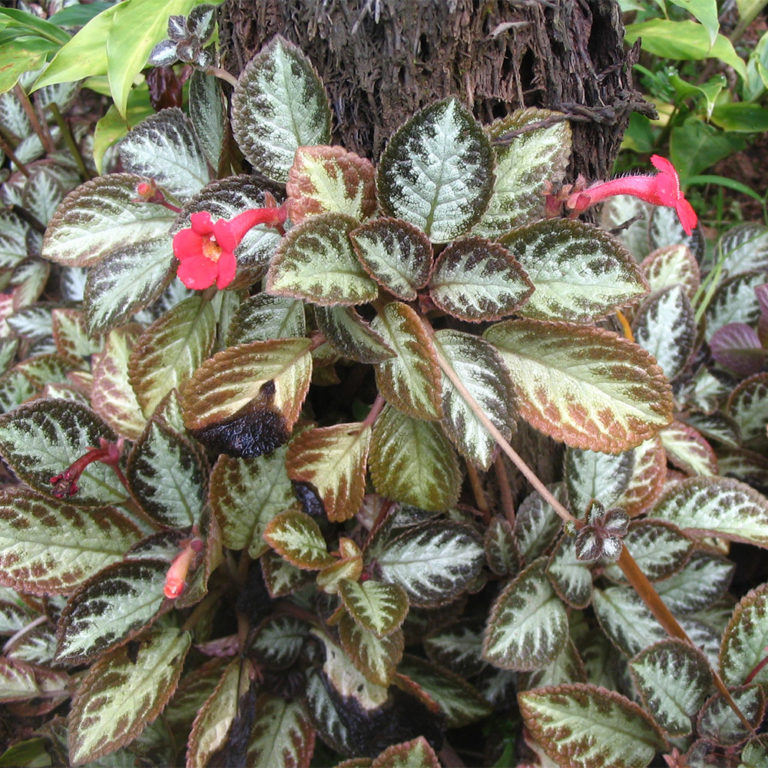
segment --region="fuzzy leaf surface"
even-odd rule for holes
[[[718,467],[717,458],[713,449],[706,439],[694,428],[681,422],[674,421],[658,433],[670,462],[688,474],[709,477],[715,477],[718,473]]]
[[[701,652],[681,640],[670,638],[643,650],[630,661],[630,671],[647,709],[667,735],[677,737],[689,735],[692,730],[692,720],[710,694],[713,686],[712,676],[707,660]]]
[[[369,275],[388,291],[398,298],[408,301],[416,299],[417,291],[425,286],[429,278],[432,265],[432,248],[429,240],[421,230],[405,221],[399,219],[384,217],[367,222],[350,233],[350,238],[358,258]]]
[[[100,176],[76,188],[62,202],[48,225],[42,247],[42,257],[61,265],[82,267],[94,265],[106,256],[143,243],[157,244],[165,240],[167,260],[170,264],[171,253],[169,235],[175,214],[162,206],[133,201],[137,196],[136,185],[145,179],[133,174],[121,173]]]
[[[768,230],[765,226],[753,223],[747,223],[730,228],[720,239],[719,248],[724,255],[723,268],[729,275],[733,275],[752,270],[768,270]]]
[[[130,131],[119,143],[118,150],[122,166],[128,171],[140,176],[153,179],[161,189],[180,201],[189,199],[212,180],[207,162],[190,119],[178,108],[169,108],[153,114]],[[146,203],[149,208],[161,207]]]
[[[132,352],[129,363],[131,383],[145,415],[150,416],[157,405],[171,389],[180,387],[206,358],[212,349],[215,335],[216,316],[208,301],[204,301],[200,295],[195,295],[181,302],[156,321],[140,336]]]
[[[704,478],[696,477],[681,482],[668,489],[650,512],[653,517],[669,521],[683,530],[695,535],[715,536],[768,548],[768,500],[744,483],[728,478]]]
[[[455,241],[445,248],[436,261],[429,282],[429,291],[431,299],[440,309],[457,318],[471,322],[494,321],[510,314],[523,305],[533,292],[533,286],[526,273],[510,251],[501,244],[477,237],[467,237]]]
[[[546,576],[546,561],[537,560],[520,573],[501,593],[494,603],[485,632],[483,647],[483,658],[497,668],[523,671],[536,669],[544,666],[555,658],[567,640],[568,632],[568,621],[565,607],[555,592]]]
[[[338,306],[326,307],[317,304],[314,308],[315,318],[318,328],[326,337],[328,344],[341,355],[360,362],[370,364],[383,362],[396,356],[396,354],[383,339],[352,307]]]
[[[524,723],[547,755],[559,765],[567,765],[572,768],[644,768],[651,764],[657,751],[664,750],[665,742],[652,720],[639,706],[617,693],[589,684],[572,684],[532,690],[519,694],[518,699]]]
[[[331,113],[324,87],[311,63],[297,47],[280,36],[275,36],[248,64],[242,72],[232,98],[232,126],[235,139],[246,158],[257,171],[274,181],[286,183],[298,147],[328,144],[330,139]]]
[[[538,492],[534,491],[525,498],[518,509],[514,533],[522,559],[530,563],[546,551],[555,540],[562,526],[562,520],[554,509]],[[556,499],[562,503],[567,503],[565,489],[561,482],[548,487]]]
[[[408,611],[408,599],[405,590],[397,584],[390,584],[369,580],[360,582],[344,579],[339,582],[339,595],[347,610],[354,620],[364,628],[380,637],[390,634],[400,627]]]
[[[621,586],[612,586],[605,589],[593,589],[593,606],[600,625],[608,637],[621,651],[631,656],[656,642],[666,639],[666,633],[633,589]]]
[[[271,294],[303,299],[320,305],[356,305],[372,301],[376,298],[378,287],[375,281],[368,276],[355,255],[349,235],[359,222],[347,215],[338,213],[328,213],[312,217],[290,230],[281,242],[267,272],[267,291]]]
[[[59,500],[41,496],[24,488],[9,488],[0,495],[0,583],[27,593],[41,595],[68,593],[102,568],[121,560],[127,550],[139,540],[139,532],[136,526],[113,507],[102,507],[93,514]]]
[[[69,600],[60,618],[57,635],[58,642],[56,660],[60,663],[80,663],[106,651],[136,634],[153,621],[164,600],[163,589],[166,573],[170,565],[167,561],[147,559],[117,563],[101,571],[84,584]]]
[[[642,443],[633,450],[634,460],[634,468],[627,487],[614,504],[625,509],[630,516],[635,516],[639,514],[652,504],[661,495],[666,477],[667,458],[660,438],[656,437]]]
[[[403,655],[404,645],[404,638],[402,630],[398,629],[383,637],[379,637],[374,633],[364,628],[345,612],[338,625],[340,645],[356,668],[366,679],[375,684],[383,686],[390,685]]]
[[[759,302],[755,293],[755,288],[767,282],[765,272],[758,271],[740,273],[723,281],[715,292],[707,308],[705,315],[706,320],[705,333],[706,341],[710,341],[717,330],[731,323],[744,323],[748,325],[753,325],[759,320],[760,314]]]
[[[766,656],[765,648],[768,644],[768,584],[764,584],[746,594],[736,607],[724,631],[719,660],[719,666],[724,681],[730,686],[737,686],[745,683],[749,675]],[[751,681],[764,684],[768,681],[768,667],[762,667]]]
[[[641,264],[641,268],[648,282],[649,287],[652,294],[666,289],[676,285],[682,286],[689,300],[693,299],[694,295],[700,284],[700,272],[698,263],[688,247],[682,243],[657,249],[646,257]]]
[[[382,411],[374,426],[369,456],[369,467],[374,487],[383,496],[430,511],[441,511],[450,507],[458,499],[461,474],[455,452],[439,425],[413,418],[389,406]]]
[[[440,768],[440,763],[437,756],[427,740],[422,735],[410,741],[392,745],[379,754],[369,768]]]
[[[381,158],[378,174],[379,203],[387,214],[400,218],[420,228],[434,242],[445,242],[469,231],[486,210],[493,186],[493,153],[488,139],[470,112],[454,98],[432,104],[416,114],[392,136]]]
[[[627,488],[634,469],[634,451],[628,451],[618,454],[609,454],[587,450],[569,449],[565,452],[565,481],[570,507],[576,514],[583,514],[593,499],[599,500],[606,509],[612,506]]]
[[[69,757],[75,765],[90,762],[117,749],[135,738],[146,725],[157,717],[176,689],[185,657],[191,642],[191,634],[172,627],[155,629],[141,644],[134,659],[126,648],[120,648],[103,657],[93,665],[75,694],[69,718]]]
[[[315,741],[315,732],[298,700],[289,701],[269,694],[261,694],[255,704],[254,720],[249,739],[246,757],[248,765],[274,766],[274,768],[309,768]]]
[[[283,669],[292,665],[297,659],[307,638],[307,624],[291,616],[283,615],[276,615],[267,619],[259,625],[249,649],[258,663],[263,664],[273,669]]]
[[[726,407],[726,414],[732,418],[738,426],[742,440],[746,444],[756,448],[766,448],[766,432],[765,427],[768,422],[768,373],[758,373],[740,382],[735,388],[728,399]]]
[[[528,108],[515,111],[506,117],[493,122],[487,129],[492,141],[514,131],[524,130],[508,143],[493,145],[496,161],[496,180],[488,207],[480,222],[475,228],[475,232],[483,236],[495,238],[514,228],[544,217],[545,181],[557,185],[563,180],[571,151],[571,129],[567,119],[545,127],[526,130],[529,124],[557,117],[557,113],[549,110]]]
[[[563,536],[557,544],[548,562],[546,571],[549,579],[557,595],[567,604],[578,609],[583,609],[590,603],[592,595],[593,578],[589,563],[579,559],[576,553],[575,538],[571,536]]]
[[[255,341],[265,341],[272,339],[304,336],[306,332],[306,323],[304,305],[302,301],[281,297],[275,297],[260,293],[247,299],[241,303],[232,319],[227,337],[227,346],[234,346]]]
[[[519,550],[512,525],[505,518],[494,516],[487,529],[484,538],[484,544],[488,566],[494,574],[501,576],[513,575],[519,570],[520,560]]]
[[[315,570],[334,564],[335,560],[328,552],[326,542],[317,523],[307,514],[295,509],[290,509],[275,516],[266,526],[264,537],[271,547],[290,563],[302,569]]]
[[[500,431],[505,438],[509,440],[515,427],[514,390],[511,379],[497,351],[489,344],[473,335],[458,331],[443,330],[436,332],[435,339],[441,353],[486,415]],[[443,427],[461,454],[483,469],[488,469],[492,461],[496,445],[495,441],[488,433],[463,397],[449,379],[443,373],[442,392]]]
[[[441,374],[433,344],[415,310],[401,302],[389,302],[372,322],[372,327],[382,338],[387,345],[396,352],[396,357],[376,365],[376,379],[379,390],[387,401],[404,413],[418,419],[439,419],[441,415]]]
[[[245,459],[221,455],[214,466],[210,482],[210,504],[221,529],[223,545],[229,549],[238,550],[247,549],[251,558],[257,559],[269,548],[262,537],[266,526],[273,517],[295,505],[296,499],[285,467],[286,447],[281,447],[267,455]]]
[[[671,421],[673,406],[671,389],[661,370],[648,353],[622,337],[595,327],[588,328],[562,323],[549,323],[533,320],[504,321],[491,327],[484,333],[484,338],[496,347],[512,377],[517,394],[520,414],[536,428],[572,447],[609,452],[619,452],[638,445]]]
[[[82,405],[58,400],[39,400],[0,416],[0,452],[16,475],[36,490],[50,495],[52,477],[61,473],[93,446],[98,446],[101,437],[113,443],[117,436],[92,412]],[[69,502],[78,505],[105,505],[121,503],[126,497],[125,490],[111,468],[100,462],[93,462],[84,471],[78,481],[79,491]]]
[[[631,302],[647,292],[647,284],[636,262],[616,238],[601,230],[581,222],[561,219],[548,219],[521,227],[502,237],[499,241],[514,254],[536,289],[519,312],[524,316],[541,320],[558,320],[583,323],[597,319]]]
[[[405,590],[412,605],[425,607],[444,604],[461,594],[479,573],[484,560],[484,551],[475,533],[464,525],[450,521],[436,521],[409,528],[388,543],[376,557],[376,572],[383,581],[399,585]]]
[[[732,746],[742,743],[749,737],[750,733],[720,693],[709,700],[699,714],[698,723],[698,730],[702,738],[726,746]],[[732,691],[733,699],[751,727],[752,732],[761,724],[766,708],[766,697],[763,687],[756,685],[750,685]]]
[[[181,401],[185,424],[199,440],[233,455],[251,457],[270,452],[286,440],[297,418],[309,387],[312,365],[309,339],[290,338],[248,343],[226,349],[216,354],[197,369],[185,388]]]

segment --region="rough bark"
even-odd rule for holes
[[[473,107],[475,115],[486,123],[522,106],[542,106],[571,114],[575,137],[570,176],[581,173],[590,180],[608,176],[631,111],[648,109],[632,86],[631,68],[636,53],[624,51],[622,22],[616,0],[227,0],[221,26],[223,65],[236,74],[261,46],[277,33],[298,44],[314,63],[330,95],[335,117],[335,141],[359,153],[376,159],[391,133],[419,108],[441,97],[457,96]]]

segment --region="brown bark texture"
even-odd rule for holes
[[[277,33],[297,44],[314,63],[329,93],[334,114],[334,141],[375,161],[389,137],[413,112],[437,99],[456,95],[486,123],[523,106],[545,107],[569,114],[574,130],[574,147],[569,177],[582,173],[588,180],[608,177],[631,111],[651,109],[633,88],[631,68],[638,51],[625,51],[620,13],[616,0],[226,0],[221,19],[222,65],[236,75],[261,47]]]

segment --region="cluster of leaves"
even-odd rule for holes
[[[719,18],[718,2],[712,0],[620,0],[621,9],[632,13],[626,36],[628,44],[639,40],[646,57],[636,68],[641,74],[640,82],[659,111],[659,119],[653,121],[638,112],[632,115],[623,147],[639,153],[668,152],[686,186],[713,184],[732,189],[763,203],[766,191],[753,189],[737,179],[703,173],[718,161],[746,147],[749,140],[768,129],[768,110],[765,106],[768,83],[768,33],[764,33],[756,45],[743,45],[742,35],[766,4],[760,0],[739,0],[733,14],[738,23]],[[710,66],[702,67],[702,60],[709,60]],[[728,4],[721,4],[724,15]]]
[[[570,128],[553,113],[528,108],[483,128],[457,99],[431,104],[395,132],[377,165],[330,143],[331,111],[321,82],[303,54],[278,36],[245,67],[232,96],[232,134],[255,173],[217,176],[217,168],[233,168],[224,98],[216,80],[198,72],[191,79],[189,113],[166,109],[132,129],[119,145],[113,171],[79,186],[38,218],[47,226],[41,250],[61,286],[61,297],[40,301],[45,281],[15,270],[38,259],[39,242],[20,218],[6,240],[14,289],[2,296],[0,453],[16,478],[0,495],[0,631],[10,636],[0,658],[0,695],[8,721],[27,724],[27,738],[0,757],[7,764],[84,763],[206,764],[224,750],[232,763],[288,767],[344,761],[347,766],[434,766],[465,726],[509,736],[520,759],[567,766],[645,766],[675,748],[691,762],[758,765],[768,760],[765,744],[753,736],[765,713],[768,584],[737,601],[727,593],[733,572],[728,541],[768,547],[768,501],[751,486],[763,486],[768,393],[759,353],[731,340],[760,332],[768,251],[762,228],[729,232],[709,262],[698,230],[688,239],[668,211],[621,199],[605,211],[605,228],[543,216],[546,185],[562,182],[570,153]],[[265,203],[267,193],[288,206],[287,232],[256,225],[237,248],[238,275],[225,291],[190,292],[176,280],[170,241],[196,211],[225,219]],[[516,497],[513,467],[497,453],[522,421],[566,445],[561,483]],[[655,594],[694,642],[669,637],[647,606]],[[654,586],[641,596],[626,578],[626,551]],[[51,479],[76,466],[78,491],[66,499]],[[92,458],[108,444],[125,449],[117,470]],[[621,308],[631,320],[634,340],[612,330],[609,318]],[[468,763],[491,761],[506,744],[490,737],[485,755],[467,750]],[[187,582],[181,594],[167,589],[169,568]],[[150,201],[136,191],[149,180],[162,194]],[[6,195],[22,181],[17,170],[2,187]]]

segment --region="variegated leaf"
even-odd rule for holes
[[[445,248],[436,261],[429,282],[429,295],[435,305],[452,316],[471,322],[494,321],[511,314],[527,301],[533,292],[533,286],[526,273],[510,251],[502,245],[483,238],[467,237],[455,241]]]
[[[631,587],[612,586],[605,589],[594,589],[592,604],[601,627],[605,633],[616,646],[627,655],[631,656],[656,642],[666,639],[667,634],[654,617],[650,610]]]
[[[21,406],[11,413],[0,416],[0,452],[15,474],[36,490],[48,494],[52,492],[51,478],[62,473],[93,446],[98,446],[102,438],[114,444],[117,436],[91,411],[82,405],[58,400],[40,400]],[[77,482],[78,492],[69,502],[77,505],[100,505],[119,504],[125,500],[126,492],[112,468],[100,462],[93,462],[86,467]]]
[[[145,559],[118,563],[103,569],[84,584],[70,599],[62,612],[57,633],[57,663],[80,664],[106,651],[138,634],[155,619],[164,599],[163,588],[170,563],[160,560]]]
[[[719,659],[719,667],[724,681],[730,686],[738,686],[748,681],[764,684],[768,681],[768,666],[758,667],[768,654],[768,584],[762,584],[744,596],[734,610],[725,630],[723,636]]]
[[[364,628],[380,637],[388,635],[400,627],[408,612],[408,598],[403,588],[396,584],[390,584],[369,580],[361,582],[344,579],[339,582],[338,592],[343,603],[352,618]]]
[[[91,401],[94,411],[113,429],[119,434],[129,439],[136,440],[144,430],[146,421],[129,379],[129,361],[131,352],[140,333],[140,326],[124,326],[110,332],[107,336],[103,352],[96,358],[93,370],[93,384],[91,390]]]
[[[716,331],[726,325],[733,323],[744,323],[748,325],[753,325],[760,319],[760,309],[759,302],[755,293],[755,288],[766,282],[766,273],[761,271],[753,271],[738,274],[723,281],[714,294],[705,312],[706,324],[705,338],[709,342]]]
[[[514,531],[521,557],[525,562],[530,563],[546,551],[553,543],[562,526],[562,521],[554,508],[535,491],[525,498],[518,509]],[[565,486],[561,483],[548,487],[556,499],[562,503],[567,503]]]
[[[423,230],[432,242],[447,242],[467,232],[480,219],[488,204],[494,183],[492,149],[484,133],[469,111],[454,98],[432,104],[420,111],[392,136],[381,158],[378,174],[378,187],[381,206],[387,214],[401,218]]]
[[[696,226],[690,236],[686,234],[674,207],[651,205],[647,230],[649,247],[651,251],[673,243],[680,243],[685,244],[700,262],[703,258],[705,245],[701,227]]]
[[[484,545],[488,566],[494,574],[501,576],[511,576],[516,574],[520,565],[520,554],[513,527],[504,517],[493,516],[484,536]]]
[[[546,666],[528,673],[523,673],[518,676],[518,690],[523,690],[567,683],[578,683],[587,682],[586,669],[573,642],[569,639],[563,647],[559,654]]]
[[[402,658],[404,647],[404,636],[402,630],[398,629],[381,638],[374,633],[364,628],[345,612],[338,625],[339,639],[342,648],[359,672],[372,683],[386,687],[391,684],[398,665]]]
[[[211,180],[210,170],[191,121],[179,108],[169,108],[150,116],[130,131],[119,143],[118,150],[122,166],[128,171],[143,177],[151,178],[164,191],[181,202],[189,199]],[[147,207],[162,207],[145,203]]]
[[[738,426],[743,443],[754,448],[766,448],[766,425],[768,425],[768,373],[758,373],[740,382],[731,393],[726,406],[726,414],[732,418]]]
[[[500,239],[501,243],[513,253],[526,272],[535,289],[530,298],[518,312],[524,316],[541,320],[561,320],[581,323],[590,322],[630,303],[647,292],[647,284],[636,262],[616,238],[594,227],[575,220],[548,219],[515,229]]]
[[[227,337],[227,346],[234,346],[255,341],[266,341],[270,339],[301,337],[306,334],[306,324],[304,306],[302,301],[260,293],[247,299],[241,303],[232,319]]]
[[[546,562],[540,558],[522,571],[498,596],[491,610],[483,641],[483,658],[496,667],[520,671],[533,670],[544,666],[554,659],[561,650],[568,638],[568,621],[565,607],[553,589],[545,574]]]
[[[378,388],[387,401],[404,413],[419,419],[438,419],[442,415],[440,406],[441,388],[441,375],[433,344],[415,310],[401,302],[391,302],[384,307],[373,321],[372,327],[382,338],[388,346],[396,352],[396,357],[377,364],[376,377]]]
[[[157,405],[171,389],[180,387],[206,358],[212,349],[215,336],[216,317],[208,301],[204,300],[201,295],[195,295],[181,302],[152,324],[138,339],[133,349],[129,362],[130,381],[145,415],[150,416]]]
[[[311,575],[291,564],[269,548],[259,559],[265,584],[270,597],[275,598],[283,597],[294,592],[311,581]]]
[[[768,743],[765,737],[763,736],[751,740],[745,745],[740,758],[742,768],[763,768],[768,762]]]
[[[482,658],[482,644],[483,640],[482,627],[471,622],[461,621],[430,634],[424,641],[424,649],[429,659],[438,664],[466,678],[476,676],[489,666]]]
[[[4,704],[12,702],[24,701],[38,697],[41,691],[32,666],[19,661],[0,657],[0,702]]]
[[[648,255],[642,262],[640,266],[646,277],[651,293],[655,293],[677,285],[682,286],[688,299],[692,301],[695,293],[700,284],[700,272],[698,263],[689,249],[683,243],[660,248]]]
[[[622,337],[595,327],[583,327],[562,323],[548,323],[532,320],[504,321],[491,327],[483,334],[499,351],[511,375],[517,393],[520,414],[536,428],[572,447],[587,448],[594,451],[619,452],[638,445],[671,421],[673,408],[671,389],[661,370],[648,353]]]
[[[676,484],[667,490],[651,511],[653,517],[670,521],[683,530],[696,535],[715,536],[768,548],[768,500],[748,486],[735,480],[723,478],[700,478],[696,477]]]
[[[732,323],[718,329],[712,336],[709,343],[712,359],[720,366],[740,376],[747,376],[760,372],[763,368],[768,357],[768,350],[763,348],[758,333],[752,327],[742,323]]]
[[[399,667],[399,672],[420,686],[438,705],[440,710],[445,717],[449,727],[462,727],[478,720],[490,714],[491,708],[475,688],[460,676],[441,667],[416,656],[406,655]]]
[[[315,741],[315,732],[302,708],[300,701],[280,698],[264,692],[257,698],[252,715],[253,723],[249,736],[246,759],[248,765],[270,766],[270,768],[309,768]]]
[[[69,383],[69,374],[77,370],[76,360],[53,353],[30,356],[20,362],[13,369],[22,373],[36,388],[41,389],[48,384],[58,384]]]
[[[728,396],[732,388],[719,378],[714,376],[707,368],[702,366],[694,375],[687,389],[682,390],[682,394],[687,404],[691,404],[696,408],[711,416],[718,410],[720,401]]]
[[[640,692],[645,706],[662,729],[670,736],[678,737],[689,735],[692,730],[692,720],[710,694],[713,687],[713,679],[707,660],[700,651],[681,640],[670,638],[643,650],[630,661],[630,669],[635,684]]]
[[[618,500],[627,489],[634,470],[634,451],[629,451],[619,454],[608,454],[587,450],[569,449],[565,452],[565,481],[570,508],[578,515],[582,515],[594,499],[600,501],[605,508],[615,506]]]
[[[171,254],[169,233],[174,220],[174,214],[163,206],[133,201],[137,197],[136,185],[143,180],[141,176],[123,173],[98,177],[80,186],[66,197],[47,227],[42,249],[44,258],[66,266],[89,266],[97,263],[108,255],[135,248],[139,244],[152,244],[156,251],[164,242],[166,266],[170,266]]]
[[[0,583],[27,593],[42,595],[68,593],[101,569],[122,559],[125,553],[139,538],[139,529],[116,509],[106,506],[90,513],[61,501],[41,496],[23,488],[9,488],[0,495]]]
[[[247,549],[251,558],[257,559],[269,548],[262,537],[266,526],[273,517],[296,504],[296,497],[285,467],[286,447],[281,447],[267,455],[246,459],[240,459],[223,455],[217,460],[210,478],[210,503],[222,532],[222,541],[225,547],[235,550]]]
[[[391,294],[406,301],[413,301],[417,295],[417,291],[424,287],[428,281],[432,265],[432,249],[429,239],[421,230],[405,221],[386,217],[367,222],[350,233],[350,238],[358,258],[367,272]]]
[[[375,213],[376,207],[375,172],[371,162],[338,146],[304,146],[298,148],[288,175],[286,190],[290,200],[290,219],[296,225],[309,216],[330,212],[347,214],[360,222]]]
[[[658,594],[675,615],[693,613],[710,607],[723,597],[727,591],[734,573],[735,565],[726,557],[718,553],[705,551],[695,551],[684,565],[672,575],[659,581],[654,585]]]
[[[614,502],[616,506],[622,507],[631,517],[639,514],[656,501],[662,493],[666,476],[666,454],[660,439],[656,437],[642,443],[633,450],[634,458],[634,468],[627,487],[618,499]]]
[[[162,525],[177,528],[190,528],[198,523],[207,497],[207,468],[204,456],[196,447],[181,435],[169,429],[161,422],[153,419],[132,449],[127,466],[127,477],[137,500],[148,515]]]
[[[344,754],[355,754],[358,742],[356,736],[355,730],[338,695],[332,695],[333,686],[324,673],[319,669],[308,673],[303,693],[307,712],[312,723],[325,742],[329,744],[335,750]]]
[[[719,452],[718,461],[721,474],[738,480],[752,486],[763,487],[768,487],[768,458],[761,454],[745,450],[728,450]]]
[[[768,270],[768,228],[762,225],[754,223],[748,223],[733,227],[723,234],[718,245],[719,252],[724,255],[723,270],[729,275],[734,275],[752,270]]]
[[[480,235],[494,238],[516,227],[544,217],[545,183],[557,186],[563,180],[571,151],[571,128],[567,120],[530,129],[533,124],[557,118],[558,113],[545,109],[527,108],[515,112],[493,123],[487,129],[494,147],[496,162],[496,179],[488,208],[474,231]],[[503,140],[509,133],[518,134],[509,140]]]
[[[436,754],[425,737],[419,736],[413,740],[389,746],[371,763],[370,768],[440,768],[440,763]]]
[[[298,658],[304,645],[308,639],[308,626],[303,621],[288,615],[275,614],[263,621],[255,631],[249,647],[249,651],[258,663],[273,669],[285,669],[291,666]]]
[[[697,730],[703,739],[726,746],[733,746],[744,742],[760,726],[766,711],[766,695],[762,686],[752,685],[733,690],[731,697],[749,725],[749,730],[736,714],[728,701],[720,694],[713,696],[699,713]]]
[[[327,545],[318,525],[308,514],[295,509],[291,509],[276,515],[268,524],[263,535],[272,548],[293,565],[306,570],[317,570],[334,563],[334,559],[328,552]]]
[[[589,684],[573,684],[533,690],[519,694],[518,700],[524,723],[540,747],[559,765],[567,765],[571,768],[644,768],[652,763],[657,752],[665,748],[665,741],[649,716],[636,704],[617,693]]]
[[[405,589],[411,605],[425,607],[446,604],[463,592],[479,573],[484,561],[484,552],[476,534],[469,528],[459,523],[448,521],[434,521],[411,527],[387,543],[375,558],[375,574],[383,581],[399,585]]]
[[[689,557],[693,544],[677,527],[667,522],[651,518],[631,522],[627,535],[623,538],[624,544],[643,572],[652,581],[657,581],[668,577],[680,570]],[[614,563],[610,563],[605,568],[604,574],[616,582],[624,582],[625,578],[622,570]]]
[[[158,716],[176,689],[186,655],[191,642],[191,634],[170,626],[164,626],[153,631],[144,639],[133,657],[127,647],[120,648],[101,658],[91,667],[75,694],[69,718],[69,755],[73,765],[79,765],[109,754],[138,736],[147,724]]]
[[[670,462],[688,474],[712,477],[718,474],[718,468],[717,459],[714,451],[710,445],[699,432],[686,424],[674,420],[669,426],[663,428],[658,434]]]
[[[441,354],[461,380],[473,398],[506,439],[510,439],[515,426],[514,391],[510,377],[499,355],[491,345],[473,335],[457,331],[441,330],[435,336],[435,342]],[[496,444],[464,398],[449,379],[443,373],[442,392],[443,427],[461,454],[483,469],[488,469],[492,461]]]
[[[88,334],[85,317],[81,311],[67,308],[56,308],[51,311],[52,329],[57,351],[60,355],[74,358],[87,357],[102,351],[104,344],[104,339],[100,336],[92,336]]]
[[[546,573],[557,595],[566,603],[575,609],[583,609],[591,602],[593,580],[590,565],[577,557],[576,540],[573,536],[564,535],[557,544],[547,564]]]
[[[163,713],[163,719],[173,733],[182,730],[187,734],[198,712],[216,687],[229,660],[221,657],[214,657],[195,669],[195,675],[185,675],[179,684],[172,698]]]
[[[325,567],[318,573],[316,581],[319,588],[328,594],[337,594],[342,580],[358,581],[361,577],[363,569],[363,560],[362,551],[353,540],[342,536],[339,540],[338,553],[333,553],[337,560],[334,564]]]
[[[174,266],[170,237],[166,235],[150,240],[131,241],[119,249],[111,252],[89,270],[86,282],[84,302],[90,333],[103,333],[120,324],[132,316],[136,311],[145,307],[158,298],[172,278]]]
[[[325,336],[329,345],[337,352],[345,357],[367,364],[378,363],[393,358],[396,354],[389,346],[352,307],[336,306],[328,307],[317,305],[313,309],[318,328]]]
[[[373,301],[378,294],[378,285],[364,271],[353,250],[349,234],[357,225],[357,221],[348,215],[337,213],[328,213],[312,217],[292,229],[283,239],[269,267],[266,280],[267,291],[271,294],[297,298],[324,305],[356,305]]]
[[[668,379],[673,379],[683,372],[694,349],[697,331],[694,313],[683,286],[678,284],[672,286],[652,295],[641,305],[634,319],[633,330],[636,342],[653,356],[660,366]]]
[[[368,454],[371,438],[371,427],[360,423],[352,423],[312,429],[304,431],[293,440],[288,450],[286,466],[289,477],[296,482],[310,483],[319,495],[328,519],[335,522],[341,522],[353,516],[359,511],[365,491],[365,479]]]
[[[184,390],[181,402],[186,427],[206,446],[237,456],[253,457],[270,452],[286,441],[298,417],[310,383],[312,364],[309,340],[291,338],[249,343],[226,349],[216,354],[197,369]]]
[[[246,158],[256,170],[274,181],[285,183],[297,149],[302,146],[327,144],[330,139],[331,113],[323,85],[311,63],[297,47],[280,36],[275,36],[248,64],[242,72],[232,98],[232,126],[235,139]]]
[[[251,684],[250,675],[252,668],[250,662],[236,658],[226,668],[214,690],[199,710],[193,724],[187,744],[186,761],[187,768],[205,768],[211,756],[225,744],[230,728],[238,713],[238,706],[241,698],[246,692]]]
[[[394,408],[387,406],[375,422],[369,456],[369,469],[374,486],[378,493],[389,498],[427,510],[443,511],[453,505],[458,499],[461,474],[456,456],[451,445],[439,425],[410,417]]]
[[[214,75],[205,74],[202,70],[194,69],[189,80],[189,108],[190,118],[202,150],[208,162],[214,170],[218,168],[227,132],[226,124],[227,116],[224,100],[220,85],[221,81]]]

